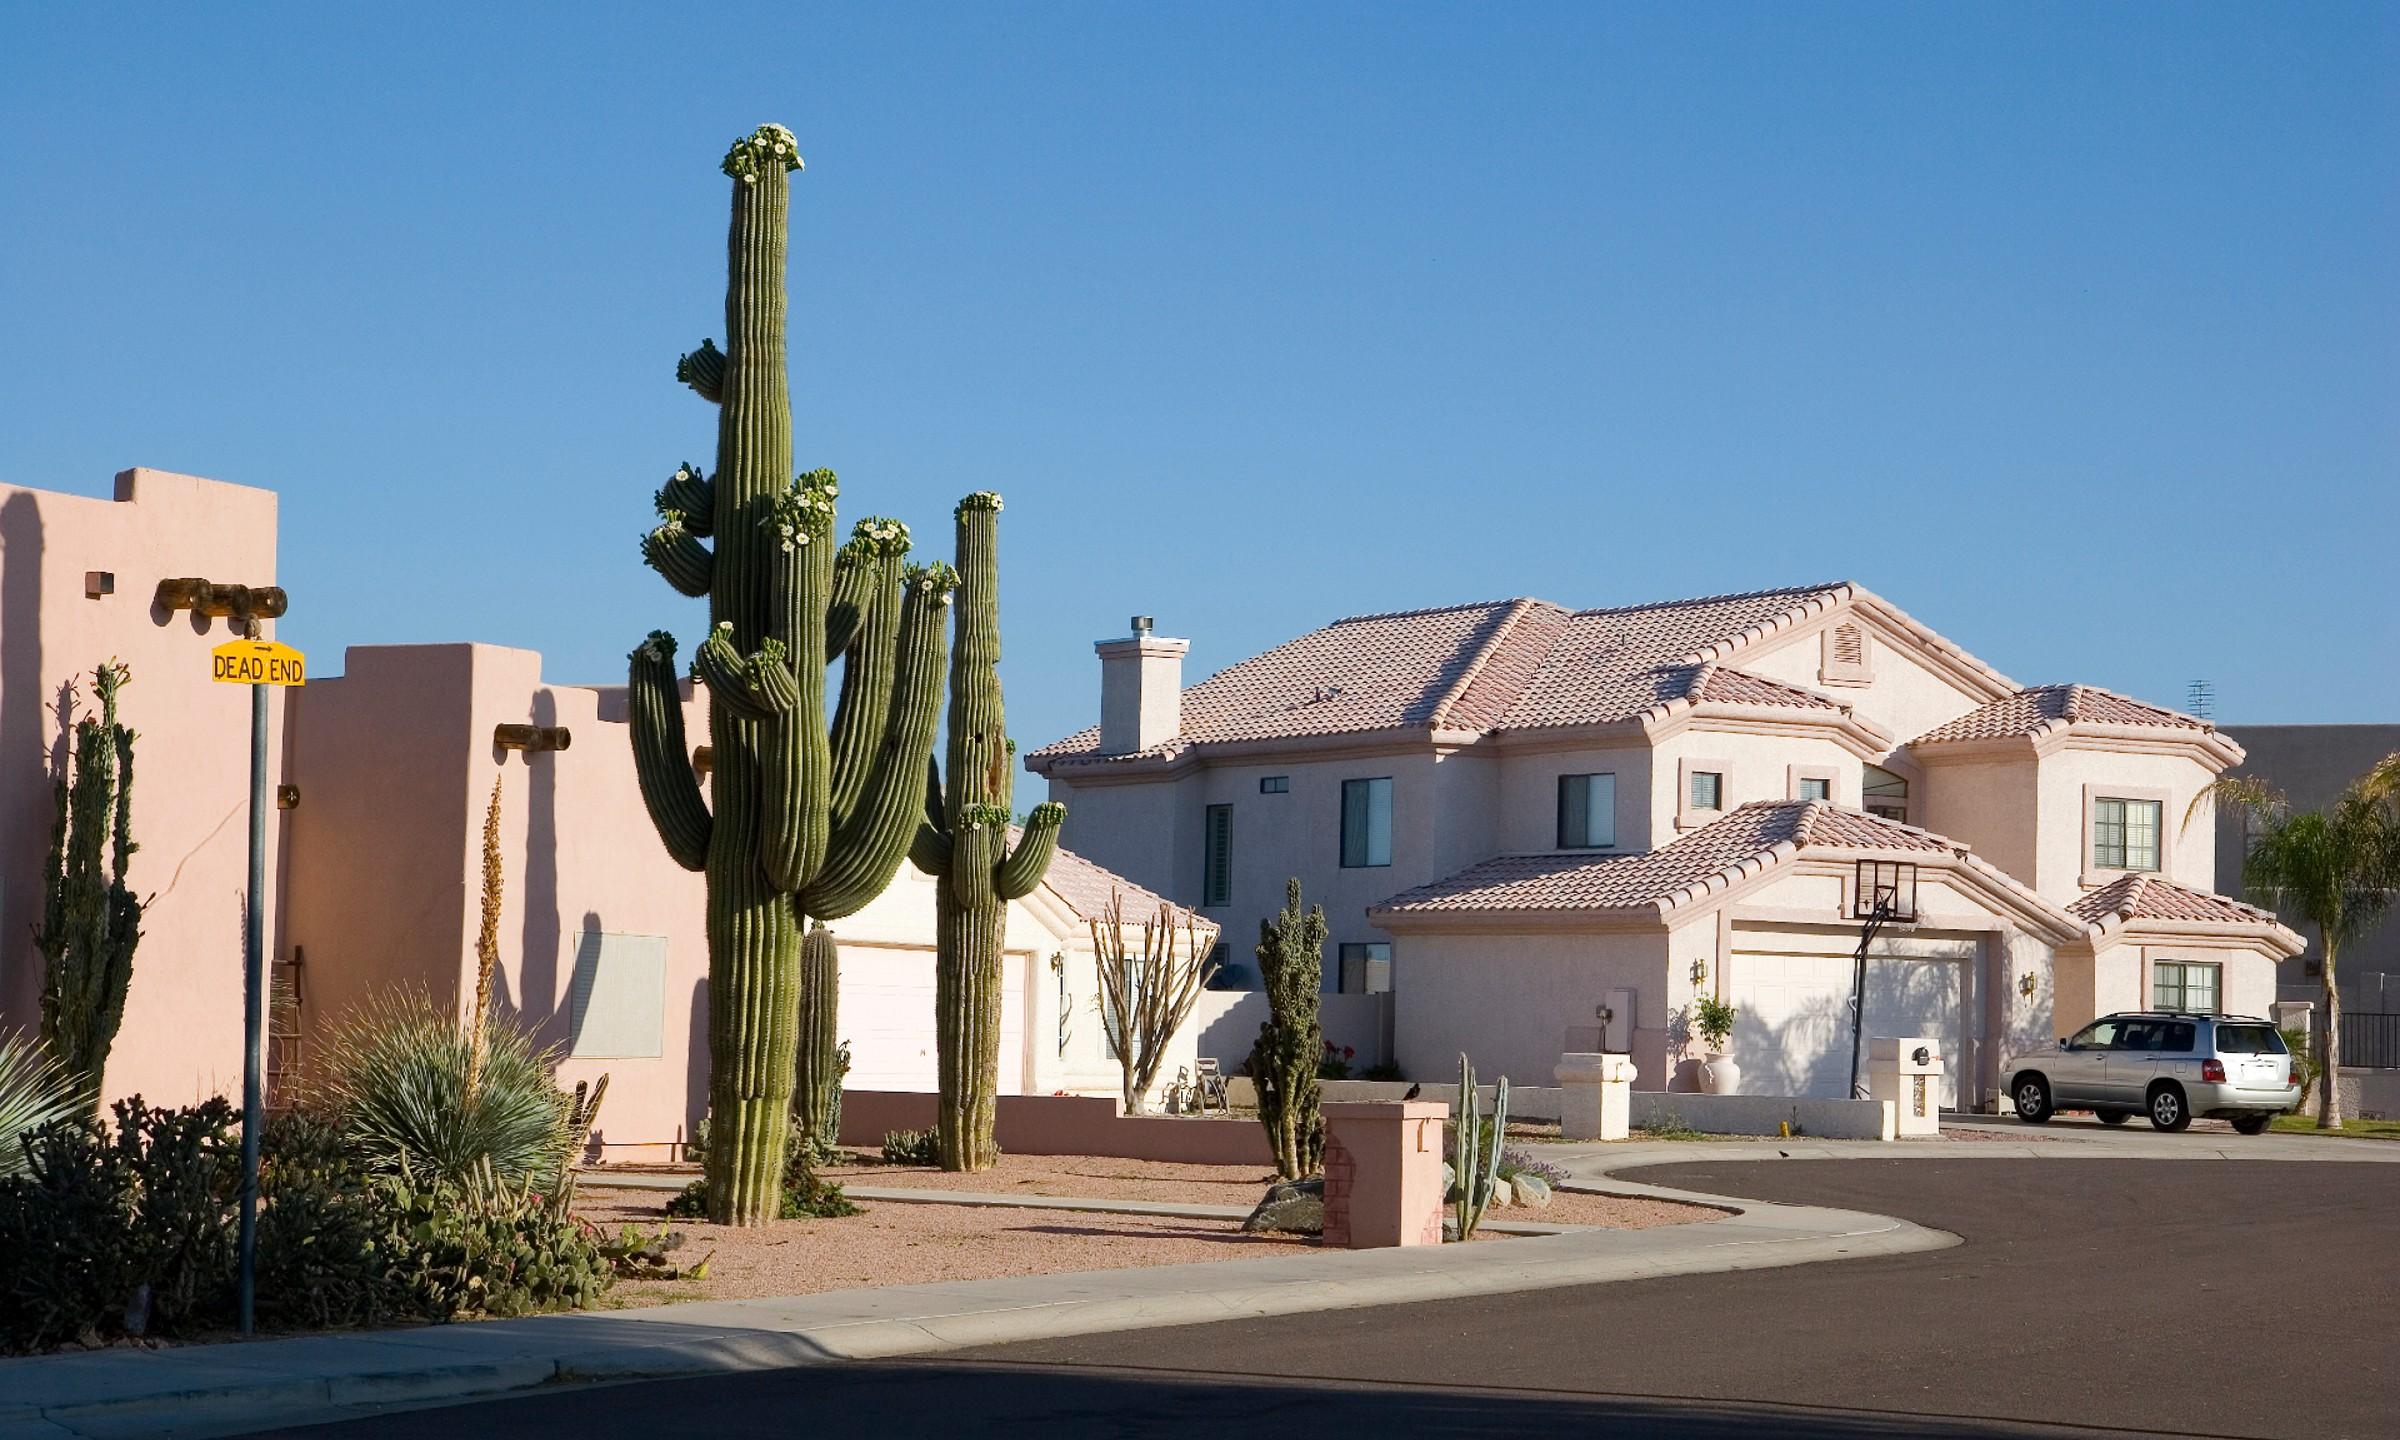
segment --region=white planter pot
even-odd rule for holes
[[[1706,1093],[1721,1095],[1739,1095],[1742,1077],[1740,1067],[1729,1054],[1711,1052],[1703,1063]]]

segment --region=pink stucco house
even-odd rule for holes
[[[268,1064],[278,1091],[306,1079],[326,1031],[368,998],[408,986],[463,1010],[472,1001],[484,807],[499,782],[506,891],[498,1003],[562,1052],[562,1082],[612,1076],[597,1136],[613,1158],[664,1158],[706,1106],[706,955],[701,878],[670,862],[635,788],[622,687],[551,683],[536,652],[477,644],[355,646],[342,656],[314,655],[308,686],[270,695],[280,805],[271,824],[270,954],[278,997]],[[210,680],[208,648],[229,638],[225,624],[153,606],[159,580],[190,576],[258,586],[275,581],[276,497],[268,491],[140,468],[118,476],[113,500],[0,486],[0,1033],[36,1025],[39,957],[33,947],[63,687],[112,655],[132,665],[121,714],[137,732],[131,883],[152,902],[103,1092],[174,1104],[239,1091],[242,1076],[241,893],[246,881],[249,695]],[[1131,918],[1157,911],[1161,898],[1065,850],[1041,888],[1010,906],[1005,947],[1002,1092],[1116,1094],[1120,1077],[1101,1030],[1090,923],[1119,892]],[[836,927],[842,958],[841,1033],[852,1045],[854,1089],[932,1090],[934,882],[906,866],[884,896]],[[1196,1028],[1166,1058],[1167,1077],[1197,1053]]]
[[[1847,1092],[1854,890],[1862,861],[1911,866],[1919,919],[1879,939],[1864,1004],[1868,1033],[1940,1036],[1950,1063],[1944,1100],[1973,1107],[1997,1098],[2002,1056],[2067,1033],[2097,1013],[2153,1005],[2267,1013],[2276,963],[2302,943],[2271,915],[2215,893],[2213,813],[2193,801],[2242,751],[2205,721],[2083,685],[2023,687],[1860,585],[1841,583],[1610,609],[1571,610],[1530,598],[1343,619],[1183,688],[1184,643],[1148,632],[1101,643],[1102,723],[1030,753],[1027,764],[1069,808],[1065,837],[1082,852],[1246,935],[1297,874],[1332,922],[1329,988],[1390,991],[1393,1059],[1412,1074],[1433,1075],[1463,1049],[1484,1069],[1545,1081],[1562,1047],[1630,1050],[1650,1086],[1677,1070],[1687,1005],[1704,991],[1739,1007],[1732,1047],[1750,1093],[1837,1096]]]

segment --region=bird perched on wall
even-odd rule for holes
[[[1412,1101],[1420,1098],[1422,1091],[1422,1083],[1412,1083],[1402,1098],[1407,1101]]]

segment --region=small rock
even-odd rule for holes
[[[1242,1223],[1241,1230],[1249,1233],[1270,1232],[1317,1235],[1323,1232],[1323,1179],[1311,1179],[1270,1185],[1264,1198]]]
[[[1513,1177],[1509,1183],[1513,1192],[1515,1203],[1532,1208],[1546,1208],[1551,1202],[1553,1193],[1548,1183],[1539,1176],[1528,1173]]]
[[[1445,1214],[1442,1223],[1442,1237],[1444,1243],[1456,1243],[1459,1239],[1459,1226],[1455,1212]]]
[[[1513,1202],[1512,1186],[1510,1181],[1503,1179],[1496,1179],[1492,1182],[1491,1207],[1496,1208],[1508,1208]]]

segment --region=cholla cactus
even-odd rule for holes
[[[45,868],[45,905],[34,939],[44,962],[40,1007],[40,1034],[45,1047],[72,1079],[81,1110],[97,1116],[105,1065],[122,1019],[144,907],[126,882],[129,860],[139,847],[130,839],[130,801],[135,733],[118,722],[118,691],[130,678],[129,668],[112,660],[93,671],[100,710],[75,724],[71,759],[56,778],[54,815]]]
[[[735,142],[722,165],[733,184],[725,349],[708,342],[678,363],[677,377],[720,408],[716,473],[681,464],[656,495],[659,522],[641,541],[645,558],[680,593],[709,598],[711,629],[691,668],[710,696],[711,794],[704,800],[687,747],[673,636],[657,631],[631,654],[629,704],[637,769],[647,807],[673,859],[708,876],[710,1135],[705,1164],[712,1220],[760,1225],[776,1217],[795,1075],[803,924],[853,914],[888,885],[922,817],[922,790],[938,721],[953,573],[946,565],[907,569],[907,528],[881,518],[862,523],[844,545],[832,544],[838,483],[830,470],[794,475],[785,337],[788,176],[801,165],[789,131],[768,125]],[[832,723],[824,720],[827,666],[848,656]]]
[[[938,877],[936,1019],[939,1090],[936,1131],[940,1164],[952,1171],[985,1170],[999,1158],[995,1135],[1006,903],[1031,893],[1048,869],[1065,809],[1054,802],[1036,806],[1012,849],[1009,839],[1015,746],[1006,735],[1000,681],[996,549],[997,493],[977,491],[955,508],[959,598],[951,663],[947,758],[934,778],[911,858],[923,872]]]

